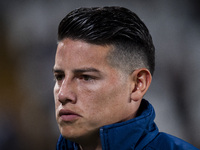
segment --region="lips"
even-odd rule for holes
[[[60,110],[58,115],[61,120],[67,122],[75,121],[76,120],[80,117],[82,116],[70,110],[62,109]]]

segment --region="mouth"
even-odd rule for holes
[[[82,116],[70,110],[61,109],[58,114],[58,116],[62,121],[67,122],[71,122],[76,120],[80,117]]]

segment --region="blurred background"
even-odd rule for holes
[[[87,1],[79,0],[54,1],[42,0],[11,0],[5,1],[1,0],[0,3],[0,150],[54,150],[59,136],[58,128],[55,120],[54,107],[53,88],[54,84],[52,70],[54,63],[54,56],[56,51],[57,33],[57,26],[62,18],[73,9],[84,6],[108,6],[115,5],[127,7],[136,13],[142,19],[149,29],[152,35],[156,49],[156,69],[151,87],[145,97],[153,104],[157,115],[156,122],[161,131],[170,133],[183,139],[200,148],[199,137],[200,139],[200,45],[200,6],[198,0],[145,0],[85,0]]]

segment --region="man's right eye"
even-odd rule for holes
[[[56,81],[61,81],[64,77],[64,75],[62,74],[55,74],[54,77]]]

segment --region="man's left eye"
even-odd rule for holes
[[[88,75],[81,75],[79,78],[79,79],[87,81],[93,80],[95,78]]]

